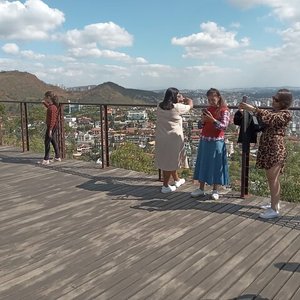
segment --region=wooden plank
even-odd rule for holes
[[[299,248],[300,242],[300,236],[298,231],[292,231],[291,234],[295,233],[296,238],[288,242],[288,244],[281,244],[276,245],[276,249],[279,248],[279,254],[268,266],[256,279],[253,283],[251,283],[243,293],[249,294],[257,292],[263,297],[266,297],[271,299],[275,296],[278,291],[283,285],[276,280],[276,276],[279,272],[278,268],[274,267],[274,263],[278,262],[279,263],[283,261],[288,261],[296,253]],[[276,286],[273,284],[274,282],[280,285]],[[271,251],[275,253],[275,249]]]
[[[268,254],[268,253],[278,243],[282,236],[282,234],[276,232],[269,235],[262,244],[258,247],[252,252],[249,252],[247,256],[238,264],[234,267],[234,271],[232,270],[228,275],[224,276],[218,280],[216,285],[206,293],[202,297],[209,299],[215,299],[222,298],[226,290],[237,281],[249,272],[250,269],[263,257]],[[289,217],[291,213],[295,214],[299,213],[299,209],[295,210],[293,206],[289,212]],[[286,227],[282,227],[276,226],[279,231],[286,231]],[[234,263],[238,262],[234,258]],[[239,257],[241,253],[239,253],[238,256]]]
[[[36,154],[9,152],[9,148],[2,152],[0,146],[0,188],[2,192],[0,202],[0,299],[40,299],[128,299],[197,299],[201,298],[230,299],[246,293],[288,299],[299,296],[299,267],[292,262],[299,260],[299,215],[300,205],[282,202],[283,213],[288,215],[276,220],[265,221],[256,219],[260,210],[257,205],[265,199],[259,198],[238,199],[234,194],[223,195],[219,201],[203,201],[189,197],[195,187],[190,180],[173,194],[160,194],[161,182],[157,182],[157,176],[151,176],[137,172],[113,168],[100,169],[93,164],[79,161],[66,161],[46,167],[36,166]],[[287,263],[276,268],[275,264],[281,262]],[[289,271],[283,268],[291,263]]]
[[[99,284],[103,284],[103,287],[107,289],[108,286],[113,284],[113,285],[124,280],[128,281],[132,279],[133,286],[127,283],[128,287],[126,290],[122,290],[122,296],[127,297],[134,293],[135,289],[142,289],[143,285],[147,287],[147,291],[149,291],[149,285],[154,279],[158,278],[158,282],[160,280],[160,276],[164,273],[168,271],[168,268],[166,267],[157,274],[155,274],[151,277],[147,273],[143,276],[137,271],[141,268],[138,264],[134,270],[133,270],[128,267],[126,268],[127,272],[126,276],[123,274],[117,274],[118,278],[114,277],[110,282],[96,283]],[[180,259],[181,267],[188,268],[184,265],[190,262],[192,266],[194,262],[199,260],[198,255],[203,255],[202,251],[197,248],[194,248],[197,255],[188,256],[183,262]],[[130,272],[135,276],[135,274],[138,274],[139,283],[129,276]],[[176,266],[178,263],[178,260],[174,259],[176,260],[170,261],[170,265]],[[113,291],[108,291],[108,296],[110,299],[112,295],[111,292]],[[144,267],[147,265],[146,262],[143,261],[141,262]],[[201,228],[198,228],[200,232],[204,232]],[[82,298],[83,298],[87,295],[83,293]],[[221,217],[225,217],[222,214]],[[237,229],[236,225],[234,228]],[[207,251],[210,252],[209,248]],[[126,292],[129,293],[127,296]],[[180,269],[179,273],[182,271]],[[89,291],[89,295],[90,293],[92,291]],[[112,290],[115,291],[115,288]],[[202,226],[205,227],[205,225]]]
[[[270,284],[270,286],[275,286],[275,288],[278,292],[273,298],[275,300],[288,299],[292,299],[293,296],[297,291],[300,287],[300,250],[298,250],[296,254],[292,257],[290,261],[283,263],[280,267],[280,262],[275,266],[280,268],[279,274],[274,278]],[[278,291],[278,287],[281,289]]]

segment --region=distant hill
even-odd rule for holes
[[[2,71],[0,74],[0,101],[17,101],[40,102],[47,90],[53,90],[59,97],[59,101],[63,103],[74,103],[128,105],[155,105],[163,99],[164,94],[164,90],[155,91],[151,91],[135,89],[127,89],[112,82],[108,82],[97,85],[84,86],[71,88],[67,90],[56,86],[45,83],[32,74],[26,72],[12,71]],[[227,100],[231,99],[233,95],[239,98],[244,94],[248,95],[251,99],[269,98],[279,89],[275,87],[268,87],[264,88],[255,88],[233,89],[221,91]],[[183,94],[193,99],[196,105],[206,102],[206,90],[180,90]],[[295,99],[300,99],[300,88],[294,87],[290,87]]]
[[[162,94],[150,91],[134,89],[128,89],[120,86],[112,82],[106,82],[84,92],[80,93],[78,101],[88,103],[95,103],[120,104],[156,104],[161,100]]]
[[[25,101],[34,102],[41,101],[46,91],[51,90],[59,96],[60,102],[65,103],[72,102],[70,103],[105,104],[141,104],[139,105],[155,104],[162,99],[162,94],[150,91],[131,89],[127,89],[111,82],[100,84],[86,91],[68,91],[57,86],[47,84],[39,79],[34,75],[26,72],[12,71],[2,71],[0,74],[0,101]]]
[[[31,102],[41,101],[46,91],[51,90],[55,92],[62,100],[68,99],[69,95],[65,90],[53,85],[47,84],[40,80],[34,75],[26,72],[12,71],[2,71],[0,74],[0,100],[7,101],[33,101]]]

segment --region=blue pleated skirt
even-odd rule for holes
[[[226,145],[224,140],[206,140],[200,139],[198,150],[197,158],[194,173],[193,180],[198,180],[206,183],[210,185],[216,184],[225,186],[229,185],[229,177],[227,156]]]

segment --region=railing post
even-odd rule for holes
[[[108,168],[110,164],[109,151],[109,147],[108,132],[109,128],[108,123],[108,110],[107,105],[104,105],[104,115],[105,131],[105,144],[106,160],[106,165]]]
[[[104,158],[105,160],[104,151],[104,140],[103,123],[103,112],[102,105],[98,106],[100,107],[100,126],[101,134],[100,138],[101,142],[100,145],[101,143],[101,161],[102,163],[101,168],[104,168],[105,166]]]
[[[249,183],[248,185],[249,179],[249,152],[242,152],[242,160],[241,179],[241,198],[245,198],[246,195],[248,195],[248,189]]]
[[[108,122],[107,109],[107,105],[100,105],[100,119],[101,139],[101,152],[102,168],[109,167],[110,163],[109,162],[109,150],[108,131]]]
[[[22,148],[23,152],[29,151],[29,142],[28,123],[28,118],[27,107],[27,103],[23,102],[20,102],[20,106],[21,122],[21,132],[22,144]]]
[[[0,146],[4,145],[3,144],[3,140],[2,125],[3,119],[0,115]]]
[[[60,104],[58,110],[59,114],[58,115],[58,121],[57,136],[59,148],[60,154],[61,159],[66,158],[65,138],[65,134],[64,117],[64,104]]]
[[[250,142],[248,138],[247,137],[247,132],[246,132],[249,125],[249,114],[247,111],[243,111],[243,118],[242,123],[243,121],[242,132],[242,158],[241,179],[241,198],[245,198],[246,195],[248,195],[248,191],[249,171],[249,160],[250,146]]]

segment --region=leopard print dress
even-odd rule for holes
[[[277,164],[281,165],[281,172],[282,172],[286,158],[287,154],[284,140],[285,132],[289,122],[291,121],[292,117],[291,113],[287,110],[273,111],[262,109],[257,109],[257,115],[261,117],[261,119],[266,126],[261,135],[259,143],[258,151],[257,155],[256,166],[261,169],[269,169]]]

